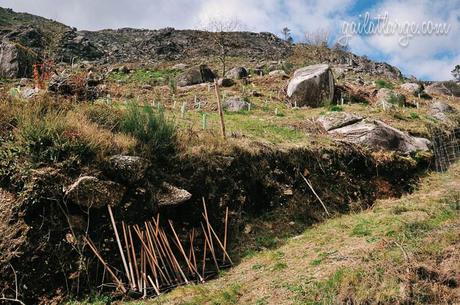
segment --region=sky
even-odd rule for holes
[[[0,6],[53,19],[82,30],[94,30],[126,27],[152,29],[171,27],[178,29],[201,29],[212,19],[226,20],[237,19],[244,30],[260,32],[267,31],[281,36],[281,29],[286,27],[290,28],[295,42],[302,42],[306,34],[321,31],[330,33],[331,42],[339,41],[347,44],[351,51],[377,61],[385,61],[400,68],[407,77],[413,75],[420,79],[429,80],[443,80],[452,79],[451,71],[460,61],[460,0],[386,0],[378,1],[356,0],[172,0],[0,0]],[[374,25],[374,31],[370,30],[370,25]],[[365,23],[367,14],[369,22]]]

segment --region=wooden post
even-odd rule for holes
[[[217,100],[219,116],[220,116],[220,120],[222,137],[225,139],[226,138],[225,127],[223,112],[221,100],[218,83],[216,79],[215,81],[215,92]]]

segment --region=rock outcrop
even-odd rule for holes
[[[425,91],[427,93],[430,95],[435,94],[440,95],[444,95],[460,97],[460,84],[459,82],[451,81],[445,81],[443,82],[436,82],[426,86]]]
[[[33,70],[33,66],[38,60],[38,56],[31,50],[17,43],[7,41],[3,41],[0,45],[0,77],[11,78],[31,77]]]
[[[331,134],[349,142],[361,145],[367,147],[372,150],[383,150],[396,151],[403,154],[409,154],[418,151],[425,151],[429,150],[430,141],[426,139],[422,138],[413,137],[378,120],[362,120],[362,121],[336,129],[332,130]]]
[[[328,102],[332,102],[334,97],[334,79],[331,70],[328,65],[322,64],[304,67],[295,71],[293,76],[288,85],[287,91],[287,95],[291,102],[292,103],[296,102],[298,107],[306,106],[315,107],[319,107]]]
[[[355,114],[344,112],[330,112],[330,113],[320,116],[317,120],[326,131],[328,131],[343,127],[349,125],[353,124],[362,120],[364,118],[360,116]]]
[[[445,102],[439,101],[435,101],[429,105],[429,114],[433,117],[440,121],[441,121],[445,122],[450,120],[449,119],[448,114],[451,114],[455,112],[455,109]]]

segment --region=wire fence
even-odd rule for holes
[[[460,126],[449,131],[437,128],[431,130],[432,138],[432,142],[435,159],[435,165],[436,171],[446,171],[452,163],[460,159]]]

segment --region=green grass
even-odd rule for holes
[[[381,79],[375,81],[375,85],[376,85],[378,89],[385,88],[392,89],[394,88],[393,84],[388,81]]]
[[[371,221],[366,219],[360,219],[356,225],[353,228],[350,234],[350,236],[354,236],[361,237],[369,236],[372,234]]]
[[[113,72],[108,76],[109,80],[118,82],[127,83],[134,83],[144,85],[153,85],[151,86],[171,84],[171,82],[180,72],[179,70],[167,69],[159,70],[155,70],[137,69],[130,73],[117,72]]]

